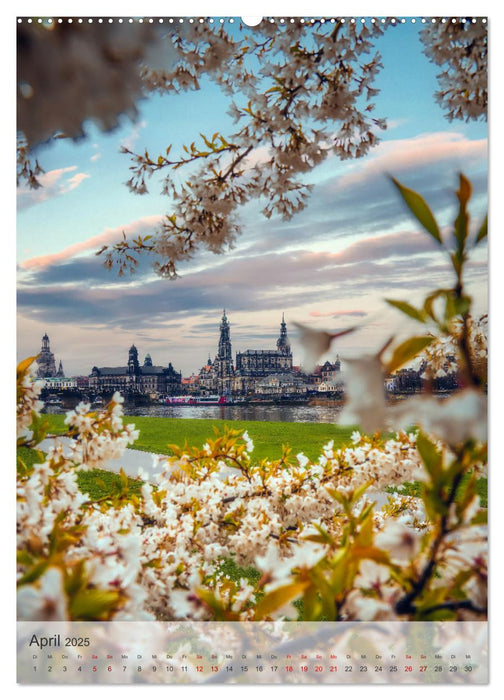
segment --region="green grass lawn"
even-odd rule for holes
[[[310,459],[317,459],[321,452],[321,447],[330,440],[334,440],[335,448],[349,441],[354,428],[346,426],[340,427],[333,424],[244,421],[230,421],[206,419],[176,419],[164,417],[131,416],[124,419],[125,424],[132,422],[140,432],[139,438],[133,447],[140,450],[163,454],[170,454],[169,444],[183,445],[185,441],[191,446],[201,447],[207,440],[215,437],[213,425],[222,432],[225,426],[247,432],[254,443],[254,457],[259,460],[265,458],[280,458],[282,444],[289,445],[292,449],[294,455],[301,451]],[[63,415],[47,415],[53,432],[64,432],[66,428]]]
[[[121,480],[119,475],[110,471],[101,469],[91,469],[87,471],[80,471],[77,476],[77,481],[80,491],[89,495],[90,500],[94,501],[102,499],[120,490]],[[17,453],[27,467],[31,467],[33,464],[43,462],[45,458],[45,453],[41,451],[25,447],[18,447]],[[131,493],[140,493],[143,483],[141,480],[128,478],[128,486]]]
[[[246,421],[229,421],[206,419],[178,419],[163,417],[129,416],[124,419],[125,423],[133,422],[140,431],[140,436],[133,448],[161,454],[170,454],[169,444],[183,445],[186,440],[190,446],[201,446],[210,438],[214,437],[213,425],[221,431],[227,426],[243,431],[247,430],[250,437],[254,442],[254,456],[259,460],[265,458],[280,458],[282,443],[290,446],[294,455],[301,451],[312,459],[317,459],[320,454],[322,445],[333,439],[335,448],[349,442],[353,427],[341,427],[333,424],[317,423],[293,423]],[[420,496],[420,482],[405,483],[402,487],[389,487],[388,492],[399,491],[407,495]],[[64,416],[47,414],[51,432],[65,432]],[[487,507],[487,478],[478,478],[477,489],[483,507]]]

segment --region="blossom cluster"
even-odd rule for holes
[[[487,118],[488,94],[487,59],[488,55],[487,28],[484,23],[473,20],[473,22],[439,22],[427,25],[421,32],[421,38],[424,44],[424,53],[437,65],[441,67],[441,72],[437,75],[439,88],[435,95],[438,102],[445,110],[449,120],[460,119],[468,122]]]
[[[448,610],[462,608],[466,613],[484,615],[486,578],[485,529],[480,523],[481,509],[473,491],[467,490],[462,504],[450,501],[441,539],[430,500],[384,493],[384,488],[418,479],[424,482],[427,491],[435,487],[425,444],[441,455],[442,446],[412,432],[401,432],[389,437],[352,434],[351,444],[337,448],[330,441],[315,462],[299,452],[294,458],[287,449],[279,460],[253,460],[253,443],[248,434],[230,430],[199,448],[174,448],[174,454],[159,461],[155,483],[143,482],[140,497],[92,501],[78,487],[78,473],[117,457],[137,436],[132,426],[122,429],[122,399],[116,394],[104,411],[94,415],[84,403],[67,414],[66,423],[71,427],[70,444],[64,449],[58,442],[29,474],[18,477],[18,614],[21,619],[172,619],[229,620],[297,619],[300,609],[291,603],[301,598],[304,619],[410,619],[421,603],[428,610],[449,600]],[[403,600],[434,556],[437,572],[410,610]],[[230,577],[224,564],[231,561],[238,567],[253,567],[259,580],[250,580],[245,573]],[[38,409],[33,391],[21,384],[31,411]],[[460,599],[461,575],[466,583],[462,600],[450,598],[456,592]],[[451,459],[447,449],[440,459]]]
[[[43,381],[34,381],[26,372],[20,379],[20,385],[21,391],[18,390],[17,403],[17,430],[18,434],[29,428],[32,423],[34,414],[39,415],[43,407],[43,402],[38,400],[44,384]]]
[[[179,262],[190,259],[200,245],[217,254],[231,246],[241,229],[237,214],[239,207],[253,199],[265,200],[263,214],[268,218],[275,214],[287,220],[305,207],[312,186],[302,178],[331,154],[345,159],[364,156],[379,140],[379,132],[386,127],[385,120],[374,116],[376,89],[373,84],[381,66],[379,53],[373,53],[373,40],[384,32],[379,25],[331,24],[315,19],[310,25],[296,23],[280,26],[266,22],[244,34],[233,35],[209,23],[196,23],[170,30],[165,40],[170,46],[170,61],[158,70],[144,62],[142,78],[147,89],[167,93],[198,89],[203,78],[214,81],[231,98],[229,112],[237,126],[231,134],[201,135],[195,142],[183,146],[177,155],[171,155],[172,145],[154,158],[148,151],[136,153],[123,149],[130,157],[132,175],[126,184],[136,194],[147,193],[147,179],[161,171],[164,176],[162,191],[174,200],[174,210],[163,219],[159,229],[148,241],[120,242],[111,248],[104,247],[107,266],[118,264],[120,270],[134,266],[135,255],[146,250],[154,254],[154,267],[161,276],[176,277]],[[183,166],[189,171],[182,185],[173,172]]]
[[[123,411],[122,406],[124,398],[116,391],[104,412],[97,416],[90,413],[90,403],[80,403],[74,410],[67,413],[65,422],[70,428],[71,432],[77,439],[71,442],[71,459],[80,464],[80,468],[95,468],[103,466],[110,460],[120,457],[127,446],[134,443],[138,438],[139,433],[133,424],[123,426],[122,419]]]

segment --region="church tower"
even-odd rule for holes
[[[282,314],[282,321],[280,327],[280,335],[277,341],[277,350],[283,355],[290,355],[291,351],[287,333],[286,322],[285,324],[284,314]]]
[[[218,369],[218,377],[221,378],[233,376],[232,348],[230,338],[230,328],[225,311],[224,309],[220,327],[220,334],[217,357]]]
[[[153,365],[151,356],[149,353],[145,356],[144,363],[144,367],[152,367]]]
[[[129,351],[128,366],[128,375],[138,375],[140,372],[140,368],[138,360],[138,352],[135,346],[136,345],[132,345]]]
[[[42,340],[41,350],[37,358],[38,369],[37,373],[37,377],[41,378],[50,377],[56,377],[56,368],[54,355],[50,349],[50,344],[48,335],[45,333]]]
[[[56,375],[59,378],[64,378],[65,376],[63,368],[62,361],[60,360],[58,368]]]

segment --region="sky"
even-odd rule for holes
[[[149,352],[155,364],[172,365],[186,376],[199,370],[217,350],[220,318],[225,307],[230,324],[233,351],[274,348],[284,312],[297,365],[303,357],[291,322],[296,321],[333,331],[360,322],[361,330],[343,338],[330,354],[347,357],[374,352],[393,333],[399,337],[409,330],[400,314],[387,306],[385,297],[419,302],[429,290],[453,283],[448,265],[431,238],[412,221],[389,178],[389,173],[424,196],[443,228],[455,219],[458,172],[464,172],[473,184],[472,214],[475,227],[483,218],[487,208],[487,123],[449,122],[434,99],[437,69],[423,54],[418,34],[420,24],[407,23],[388,30],[376,43],[384,66],[377,80],[376,116],[385,116],[389,122],[380,144],[362,159],[340,162],[335,156],[328,159],[308,176],[314,188],[307,208],[288,222],[262,217],[258,203],[248,203],[240,214],[244,229],[233,250],[218,256],[204,251],[180,268],[180,277],[174,281],[158,278],[145,260],[135,275],[121,278],[105,269],[95,253],[103,244],[118,240],[123,230],[128,234],[152,233],[165,213],[170,212],[170,200],[161,193],[161,180],[150,180],[148,195],[135,196],[126,188],[129,160],[119,152],[120,147],[163,153],[168,144],[190,143],[198,133],[232,132],[227,97],[206,81],[200,91],[174,96],[153,96],[138,102],[139,116],[135,123],[124,117],[119,128],[107,135],[88,123],[85,138],[77,142],[61,140],[36,152],[45,172],[40,190],[18,189],[17,242],[18,286],[17,359],[38,353],[43,333],[47,332],[57,360],[62,359],[66,375],[89,374],[93,366],[125,365],[130,344],[136,344],[141,360]],[[487,311],[487,251],[483,246],[472,259],[467,274],[477,313]]]

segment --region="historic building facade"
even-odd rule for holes
[[[119,391],[123,393],[157,394],[168,395],[180,393],[181,379],[181,374],[176,372],[170,362],[167,368],[153,365],[151,356],[147,353],[144,362],[141,366],[138,359],[138,349],[132,344],[128,354],[128,362],[126,366],[114,367],[93,367],[89,380],[89,388],[97,393]]]
[[[272,374],[290,372],[292,371],[292,354],[287,334],[287,329],[283,314],[280,329],[280,335],[277,341],[277,350],[248,350],[244,352],[237,353],[236,358],[236,375],[247,376],[266,376]]]
[[[256,392],[258,380],[273,375],[286,375],[292,373],[292,354],[287,333],[287,328],[283,314],[280,326],[280,334],[276,344],[276,350],[248,350],[236,353],[236,362],[233,366],[232,349],[229,322],[225,310],[221,320],[217,355],[212,363],[209,357],[207,364],[200,370],[199,377],[200,389],[220,393],[247,394]]]
[[[53,377],[64,378],[64,372],[61,360],[60,359],[58,370],[56,368],[55,358],[50,348],[50,340],[46,332],[42,338],[41,349],[36,361],[38,366],[37,375],[38,378],[44,378]]]

